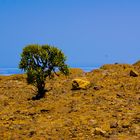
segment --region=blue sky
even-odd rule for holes
[[[140,59],[140,0],[0,0],[0,67],[17,67],[20,60],[20,55],[22,51],[23,47],[29,44],[50,44],[59,47],[64,52],[67,57],[67,63],[71,66],[89,66],[100,65],[106,63],[133,63]]]

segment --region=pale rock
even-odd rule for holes
[[[106,131],[105,131],[100,128],[95,128],[94,133],[96,135],[100,135],[104,136],[106,133]]]
[[[75,78],[77,79],[72,80],[72,88],[73,90],[84,89],[88,89],[90,86],[90,81],[83,79],[79,78]]]

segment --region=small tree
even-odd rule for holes
[[[39,46],[41,45],[29,45],[24,48],[22,53],[21,56],[21,60],[19,66],[20,69],[24,70],[27,74],[27,80],[28,84],[30,84],[34,85],[37,89],[37,94],[35,98],[35,99],[39,99],[45,96],[45,83],[46,77],[47,77],[51,78],[52,72],[53,74],[55,73],[56,75],[56,69],[61,70],[59,71],[66,75],[69,73],[68,68],[69,67],[65,64],[66,58],[63,53],[62,51],[55,47],[47,45]]]

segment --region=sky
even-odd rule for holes
[[[63,51],[67,57],[67,65],[76,67],[81,66],[96,66],[109,63],[134,63],[140,59],[140,0],[0,0],[0,68],[5,67],[18,67],[20,59],[20,55],[24,47],[30,44],[41,44],[39,45],[47,44],[52,45],[57,47]]]

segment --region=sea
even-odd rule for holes
[[[20,74],[25,73],[23,71],[17,68],[0,68],[0,75],[4,75],[7,76],[15,74]],[[98,69],[100,67],[98,66],[81,66],[77,67],[70,67],[73,68],[79,68],[86,72],[89,72],[95,69]]]

